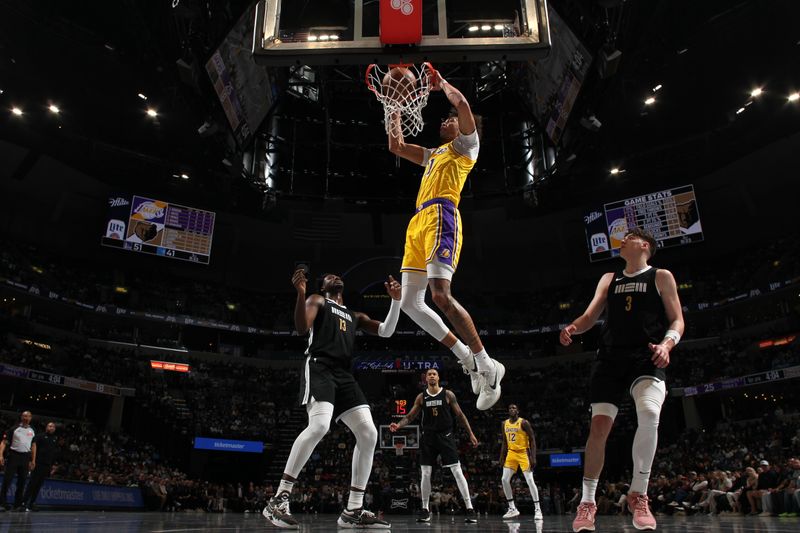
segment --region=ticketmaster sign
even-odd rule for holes
[[[40,505],[55,506],[68,506],[92,508],[143,508],[143,501],[141,491],[138,487],[123,487],[47,479],[41,489],[36,503]],[[16,489],[16,478],[10,483],[9,499],[7,503],[11,503]],[[4,478],[0,474],[0,479]]]
[[[197,449],[223,451],[240,452],[259,453],[263,453],[263,442],[259,441],[254,441],[236,440],[196,437],[194,440],[194,448]]]

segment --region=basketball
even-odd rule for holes
[[[417,81],[415,76],[412,71],[405,67],[392,67],[384,76],[382,81],[384,94],[391,99],[397,101],[401,101],[407,98],[417,87]]]

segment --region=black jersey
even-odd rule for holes
[[[648,343],[659,343],[666,332],[668,323],[663,303],[655,282],[657,269],[652,267],[635,276],[628,276],[621,272],[615,274],[608,288],[606,308],[606,320],[603,327],[601,339],[601,347],[608,351],[635,349],[646,349]]]
[[[441,432],[446,433],[452,431],[453,427],[453,418],[450,406],[447,401],[445,388],[441,388],[438,394],[432,396],[426,387],[422,394],[423,398],[422,427],[423,432]]]
[[[310,331],[308,348],[305,353],[310,356],[319,358],[322,362],[349,369],[351,365],[357,318],[353,312],[345,307],[338,304],[332,300],[326,298],[323,305],[319,310]]]

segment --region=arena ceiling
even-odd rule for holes
[[[2,138],[63,160],[108,182],[112,187],[191,198],[203,206],[261,211],[261,198],[243,176],[241,149],[234,141],[203,65],[251,2],[235,0],[217,2],[193,0],[124,0],[116,2],[21,2],[2,0],[0,4],[0,94]],[[800,36],[800,3],[792,0],[697,1],[683,0],[550,0],[590,53],[621,51],[621,61],[612,76],[600,77],[597,58],[580,92],[551,169],[539,185],[539,206],[530,213],[559,209],[590,198],[609,198],[668,185],[687,183],[743,155],[800,130],[800,101],[790,102],[787,97],[800,89]],[[396,165],[382,147],[379,108],[361,83],[357,66],[320,70],[323,98],[315,102],[289,95],[288,68],[274,68],[279,96],[269,115],[285,125],[276,133],[284,139],[297,124],[310,130],[300,153],[276,162],[275,183],[278,198],[342,198],[356,204],[406,209],[416,190],[417,169]],[[465,194],[477,203],[521,202],[523,164],[514,154],[497,157],[515,143],[509,117],[534,120],[511,74],[480,96],[487,65],[443,65],[454,84],[460,84],[487,120],[486,150]],[[354,121],[350,139],[320,136],[329,120]],[[446,113],[446,106],[432,98],[430,116]],[[329,153],[325,167],[319,164],[320,153]]]

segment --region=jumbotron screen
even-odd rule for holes
[[[584,221],[590,260],[594,262],[618,256],[622,239],[629,230],[636,227],[644,229],[651,233],[656,240],[659,248],[671,247],[703,241],[703,235],[698,206],[693,185],[686,185],[605,204],[602,208],[593,209],[584,216]]]
[[[136,195],[117,194],[108,198],[109,208],[105,234],[101,239],[102,245],[130,251],[144,253],[205,264],[209,263],[216,213]]]

